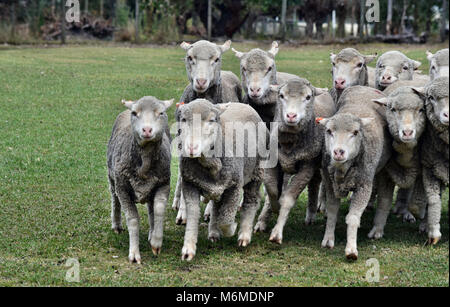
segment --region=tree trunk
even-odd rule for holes
[[[100,12],[100,17],[102,17],[103,19],[104,15],[104,0],[100,0],[100,4],[99,2],[100,8],[99,7]]]
[[[386,35],[388,35],[392,34],[392,23],[393,5],[393,0],[388,0],[387,16],[386,23]]]
[[[357,2],[357,0],[352,0],[351,18],[352,25],[351,28],[351,36],[355,36],[355,32],[356,14],[356,8],[357,6],[355,2]]]
[[[281,20],[281,34],[282,40],[284,43],[286,36],[286,16],[287,4],[287,0],[282,0]]]
[[[208,4],[207,19],[207,24],[208,40],[211,40],[212,34],[212,0],[208,0]]]
[[[65,44],[66,42],[66,26],[65,9],[65,1],[61,1],[60,13],[61,19],[61,44]]]
[[[363,40],[364,38],[364,23],[365,17],[364,19],[365,12],[364,7],[365,9],[365,2],[364,0],[360,0],[360,13],[359,32],[360,39]]]
[[[135,0],[135,42],[138,43],[139,43],[139,0]]]
[[[85,11],[85,15],[89,14],[88,13],[89,7],[89,0],[85,0],[85,8],[84,6]],[[65,2],[64,0],[63,2]]]
[[[345,31],[345,23],[347,15],[347,5],[346,1],[340,0],[337,4],[336,9],[336,13],[338,25],[337,32],[337,36],[341,38],[344,38],[346,34]]]
[[[448,19],[448,11],[449,9],[448,4],[448,0],[443,0],[442,14],[441,18],[440,33],[441,42],[445,42],[447,38],[446,31],[446,22]]]
[[[401,19],[401,33],[404,34],[406,33],[406,21],[407,15],[406,17],[408,5],[408,0],[403,0],[403,7]]]

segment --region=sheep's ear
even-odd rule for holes
[[[370,63],[377,58],[378,54],[376,53],[373,55],[368,55],[364,56],[365,64],[369,64]]]
[[[174,101],[174,99],[169,100],[161,101],[164,105],[165,106],[165,110],[169,109],[172,105]]]
[[[425,87],[412,87],[413,92],[417,94],[421,99],[425,100],[426,98],[426,91]]]
[[[330,59],[333,64],[335,60],[337,55],[333,53],[330,53]]]
[[[427,59],[430,61],[432,61],[432,59],[434,55],[435,54],[431,53],[428,49],[428,51],[426,51]]]
[[[245,55],[244,53],[240,52],[233,48],[232,49],[232,50],[235,54],[236,57],[240,59]]]
[[[389,99],[386,97],[382,98],[376,99],[372,99],[372,102],[376,103],[382,106],[387,106],[389,102]]]
[[[221,104],[216,104],[215,106],[217,110],[219,115],[220,115],[228,109],[228,107],[233,103],[223,103]]]
[[[232,44],[231,40],[226,41],[221,47],[220,45],[220,48],[222,53],[223,53],[229,50],[231,46],[231,42]]]
[[[422,63],[418,61],[412,60],[413,65],[414,69],[415,70],[416,70],[420,67]]]
[[[182,42],[180,45],[181,48],[187,51],[188,50],[192,47],[192,45],[186,42]]]
[[[271,48],[268,52],[271,56],[275,58],[276,54],[277,55],[279,51],[279,44],[275,41],[274,41]]]
[[[314,88],[314,94],[315,96],[319,96],[328,92],[328,88]]]
[[[280,85],[270,85],[270,90],[274,92],[278,92],[282,86]]]
[[[131,109],[133,105],[135,102],[136,101],[130,101],[122,100],[121,102],[126,108]]]
[[[374,118],[361,118],[361,123],[362,121],[363,126],[367,126],[368,125],[374,121]]]
[[[317,124],[319,124],[323,126],[326,126],[328,124],[329,120],[329,118],[325,118],[320,117],[316,118],[316,120],[315,120]]]

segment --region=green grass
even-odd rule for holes
[[[139,206],[141,217],[141,254],[144,262],[141,266],[127,264],[128,234],[115,235],[110,230],[110,200],[106,176],[106,146],[114,120],[122,110],[120,99],[137,99],[146,95],[154,95],[161,99],[179,98],[187,83],[182,50],[174,47],[142,48],[110,47],[84,47],[0,49],[0,286],[37,286],[60,285],[83,286],[390,286],[449,286],[449,261],[448,190],[443,199],[442,240],[436,247],[424,246],[426,235],[418,234],[418,225],[405,224],[393,215],[389,219],[384,239],[377,241],[367,239],[374,212],[364,214],[358,242],[360,259],[353,263],[345,261],[344,253],[346,228],[344,220],[347,204],[342,208],[336,232],[337,243],[334,251],[319,248],[326,220],[320,215],[315,225],[307,228],[303,223],[306,199],[303,195],[291,214],[285,229],[283,246],[276,246],[268,242],[268,234],[256,234],[250,247],[243,249],[237,247],[237,238],[224,239],[215,245],[206,240],[207,228],[203,223],[200,229],[197,256],[192,263],[180,261],[185,228],[174,225],[175,215],[168,205],[163,250],[160,258],[153,257],[146,239],[148,224],[145,206]],[[293,73],[305,77],[318,87],[329,87],[331,82],[329,53],[339,51],[343,46],[311,46],[298,49],[282,48],[277,60],[278,70]],[[65,282],[65,260],[76,257],[80,262],[81,282],[77,284]],[[400,47],[407,55],[424,63],[423,70],[428,71],[425,49],[438,50],[444,46],[444,45]],[[375,257],[380,262],[381,278],[379,285],[366,283],[366,260]],[[238,73],[240,63],[229,51],[224,57],[224,69]],[[364,53],[383,52],[395,47],[386,45],[364,45],[359,47]],[[173,163],[172,188],[176,183],[177,165]],[[236,44],[235,48],[244,51],[254,46]],[[174,113],[170,110],[171,122]]]

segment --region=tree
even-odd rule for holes
[[[393,5],[393,0],[388,0],[387,16],[386,25],[386,35],[388,35],[392,34],[392,23]]]
[[[441,17],[440,34],[441,42],[445,42],[445,41],[447,38],[447,33],[446,26],[448,18],[448,11],[449,9],[448,4],[448,0],[443,0]]]
[[[337,36],[341,38],[345,38],[345,24],[347,15],[347,11],[348,1],[346,0],[338,0],[336,4],[336,14],[338,23]]]

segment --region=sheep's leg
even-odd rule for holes
[[[113,231],[118,234],[122,232],[123,231],[121,217],[121,207],[120,202],[116,194],[113,181],[109,179],[110,184],[111,202],[111,216],[112,226],[111,226]]]
[[[326,193],[325,188],[323,183],[320,184],[319,192],[318,207],[318,211],[326,216],[326,201],[327,203],[326,197]]]
[[[235,221],[237,211],[239,206],[240,194],[240,188],[235,186],[226,190],[223,194],[221,200],[217,203],[214,204],[219,206],[218,207],[217,225],[220,230],[221,234],[225,237],[230,237],[234,236],[237,227],[237,223]]]
[[[139,248],[139,216],[137,208],[135,203],[131,201],[130,197],[125,189],[124,191],[118,191],[117,195],[119,199],[121,205],[125,213],[126,221],[129,234],[129,254],[128,258],[131,263],[135,262],[139,264],[141,263],[141,258]]]
[[[271,169],[265,169],[264,178],[264,184],[267,194],[263,208],[258,218],[258,220],[254,228],[255,233],[259,232],[263,232],[266,230],[268,222],[270,218],[273,211],[279,211],[279,206],[278,199],[282,189],[283,183],[283,174],[280,168],[276,167]]]
[[[295,204],[298,197],[313,177],[315,172],[314,167],[315,166],[309,165],[303,166],[301,170],[292,178],[286,190],[283,190],[282,194],[279,201],[280,205],[280,210],[278,218],[277,223],[273,229],[269,240],[274,243],[281,244],[283,236],[283,230],[287,220],[290,211]]]
[[[253,181],[244,186],[244,194],[243,203],[241,211],[240,228],[238,240],[238,245],[242,247],[248,246],[251,242],[252,230],[255,217],[257,211],[260,203],[260,195],[259,190],[261,185],[261,181]]]
[[[325,190],[326,202],[327,200],[326,209],[327,217],[325,234],[321,244],[322,247],[331,249],[334,248],[335,242],[335,229],[339,211],[340,205],[340,199],[336,198],[333,188],[332,184],[329,178],[329,174],[326,172],[323,177],[323,186]]]
[[[306,212],[305,223],[306,225],[310,225],[314,222],[316,214],[318,210],[318,203],[319,193],[321,182],[321,176],[319,171],[316,171],[315,175],[313,177],[308,185],[308,207]]]
[[[416,221],[415,217],[414,216],[409,210],[409,205],[411,202],[414,192],[414,186],[408,189],[400,189],[398,192],[397,201],[395,206],[396,211],[398,215],[402,216],[403,220],[403,222],[415,223]]]
[[[182,191],[180,194],[179,205],[179,207],[176,219],[176,225],[186,225],[187,218],[187,214],[186,203]]]
[[[423,170],[423,183],[425,191],[427,196],[428,202],[428,236],[429,238],[428,243],[434,245],[438,243],[441,238],[440,226],[441,210],[441,199],[440,195],[441,191],[441,184],[439,180],[434,177],[431,170],[424,167]]]
[[[395,185],[387,174],[383,173],[383,175],[377,176],[378,205],[376,211],[374,221],[374,225],[372,229],[368,235],[369,238],[375,239],[379,239],[383,237],[384,233],[384,228],[392,206],[393,193],[395,188]]]
[[[210,220],[211,212],[213,204],[213,202],[212,201],[208,201],[206,206],[203,217],[204,217],[204,221],[207,222]]]
[[[182,187],[181,189],[182,183],[182,178],[180,174],[180,168],[178,168],[178,177],[173,201],[172,205],[172,209],[175,211],[179,210],[180,204],[180,200],[182,196],[181,194]]]
[[[219,206],[213,202],[211,202],[210,211],[209,210],[210,216],[208,227],[208,239],[212,242],[216,242],[220,240],[221,234],[220,236],[220,231],[218,227],[217,219],[219,214],[219,209],[218,211]]]
[[[357,234],[360,223],[361,217],[369,202],[372,194],[372,182],[364,182],[353,194],[349,212],[346,217],[347,229],[347,242],[345,250],[345,254],[348,259],[353,260],[357,260],[358,256],[357,245]]]
[[[182,260],[191,261],[194,257],[196,253],[196,246],[198,238],[198,231],[200,215],[200,194],[197,188],[192,185],[188,183],[182,182],[182,192],[184,199],[186,203],[187,213],[187,220],[184,241],[184,245],[182,249]]]
[[[170,190],[170,185],[166,185],[159,188],[156,192],[153,199],[153,214],[154,212],[153,226],[151,230],[152,232],[151,237],[149,233],[149,241],[154,255],[159,255],[161,251],[163,239],[163,233],[165,212],[166,206],[169,198]]]
[[[148,203],[147,202],[148,215],[149,227],[148,242],[150,242],[152,238],[154,226],[154,195]]]

